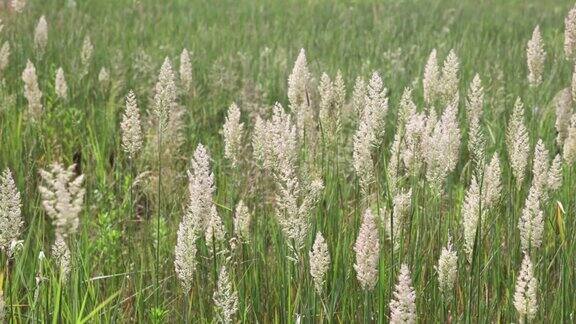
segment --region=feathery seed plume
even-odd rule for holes
[[[39,20],[35,30],[34,37],[34,45],[36,53],[38,57],[42,57],[45,51],[46,46],[48,41],[48,25],[44,15],[42,15]]]
[[[567,137],[564,143],[563,148],[563,157],[568,165],[572,165],[576,160],[576,113],[573,113],[570,120],[570,125],[567,131]]]
[[[477,169],[481,169],[484,163],[485,155],[485,148],[486,142],[484,134],[480,122],[480,118],[472,116],[474,117],[469,121],[468,140],[468,148],[470,156],[470,160]]]
[[[108,70],[104,67],[102,67],[98,75],[98,80],[100,84],[104,87],[106,87],[110,79],[110,76]]]
[[[85,190],[82,186],[84,175],[75,176],[74,171],[75,167],[74,163],[66,169],[59,163],[55,162],[50,166],[49,170],[39,170],[44,184],[39,186],[39,190],[43,200],[42,205],[56,228],[56,234],[65,238],[76,233],[79,225],[79,214],[83,206],[83,202]]]
[[[367,88],[365,80],[360,76],[358,76],[355,81],[355,83],[352,95],[352,103],[353,109],[355,113],[358,117],[362,116],[366,103],[366,88]]]
[[[461,216],[464,235],[464,248],[468,261],[472,263],[472,256],[475,242],[476,234],[479,224],[481,225],[482,219],[479,208],[480,208],[480,189],[476,177],[473,177],[469,187],[466,193],[464,203],[462,207]]]
[[[377,72],[373,72],[372,76],[368,84],[367,90],[366,105],[364,109],[364,114],[362,118],[366,121],[370,123],[371,132],[374,134],[374,141],[376,141],[382,138],[384,134],[385,118],[388,111],[388,102],[389,100],[387,94],[388,90],[384,86],[380,76]],[[376,142],[373,143],[375,146]]]
[[[251,215],[249,210],[242,200],[240,200],[237,205],[233,221],[234,225],[234,229],[235,235],[241,239],[246,242],[250,239],[250,229]]]
[[[540,31],[539,25],[537,25],[533,31],[532,38],[528,41],[527,46],[527,64],[529,72],[528,75],[528,80],[531,87],[539,86],[542,82],[542,76],[543,72],[546,53],[544,49],[544,46]]]
[[[576,63],[573,68],[573,71],[571,81],[570,92],[572,101],[576,101]]]
[[[564,49],[565,55],[567,59],[573,59],[575,54],[576,44],[576,5],[571,8],[568,14],[565,18],[564,44]]]
[[[213,297],[217,315],[219,322],[227,324],[234,323],[234,317],[238,310],[239,302],[238,295],[233,286],[233,283],[225,266],[222,266],[218,278],[217,287]]]
[[[237,166],[242,148],[244,133],[244,123],[240,122],[241,113],[238,107],[235,103],[232,103],[228,110],[228,113],[223,127],[224,147],[224,156],[231,161],[233,167]]]
[[[141,150],[143,142],[139,108],[138,108],[136,96],[132,90],[130,90],[126,98],[126,108],[124,113],[122,116],[121,126],[122,136],[122,148],[128,155],[130,159],[134,159],[139,151]]]
[[[223,241],[225,237],[225,231],[224,226],[222,220],[217,211],[216,206],[212,204],[210,211],[208,222],[205,231],[205,236],[207,244],[211,247],[213,243],[219,243]]]
[[[458,124],[457,118],[458,102],[456,96],[446,107],[443,114],[438,122],[434,126],[432,133],[426,139],[424,156],[427,166],[427,171],[426,176],[434,189],[438,190],[441,188],[442,184],[450,172],[454,170],[458,161],[461,141],[460,130]]]
[[[190,218],[190,224],[194,224],[200,232],[204,232],[211,217],[213,203],[212,196],[215,191],[214,182],[214,175],[210,169],[210,157],[206,149],[202,144],[198,144],[191,161],[191,169],[188,173],[189,182],[188,186],[189,194],[189,201],[186,216]]]
[[[56,72],[55,83],[55,88],[57,96],[61,99],[66,100],[68,95],[68,88],[64,73],[62,67],[59,67]]]
[[[338,70],[332,83],[332,87],[330,105],[331,109],[328,110],[327,118],[324,122],[323,130],[329,130],[327,140],[334,145],[339,145],[339,136],[342,130],[343,116],[348,113],[344,110],[346,99],[346,88],[342,74],[340,70]]]
[[[363,111],[357,130],[353,138],[353,165],[357,175],[360,180],[360,185],[365,195],[369,194],[369,187],[374,179],[374,168],[371,156],[372,149],[382,137],[384,133],[385,116],[386,116],[388,109],[387,89],[383,87],[382,81],[378,73],[374,72],[368,86],[365,100],[366,104]]]
[[[389,161],[387,165],[387,180],[389,184],[389,188],[391,193],[396,193],[398,190],[398,184],[401,174],[400,175],[401,168],[400,161],[400,154],[402,150],[401,146],[402,142],[402,125],[400,125],[394,137],[390,150],[390,156]]]
[[[11,2],[10,3],[13,10],[18,13],[21,13],[24,9],[26,5],[26,0],[11,0]]]
[[[369,209],[366,209],[356,242],[354,246],[354,251],[356,255],[356,261],[354,265],[358,280],[365,291],[373,290],[378,280],[378,268],[380,248],[378,229],[375,217]]]
[[[288,91],[289,107],[295,117],[295,122],[298,132],[299,138],[303,138],[305,132],[312,132],[311,125],[313,117],[313,112],[310,105],[309,86],[311,75],[308,68],[307,61],[304,49],[301,49],[295,63],[292,71],[288,79]]]
[[[426,104],[431,104],[436,98],[439,92],[440,80],[440,72],[437,59],[437,54],[436,49],[433,49],[429,56],[424,70],[424,74],[422,82],[423,86],[424,99]]]
[[[421,158],[424,152],[423,141],[426,134],[426,125],[427,119],[424,113],[418,113],[410,116],[407,123],[406,122],[403,149],[400,153],[401,154],[404,165],[410,174],[417,174],[419,171],[423,162]]]
[[[305,241],[309,231],[310,223],[310,210],[315,207],[319,199],[324,188],[321,180],[314,180],[309,184],[301,182],[297,177],[294,170],[288,166],[281,171],[276,177],[278,192],[276,198],[276,214],[283,232],[292,248],[296,250],[300,250],[304,247]]]
[[[308,96],[308,85],[310,78],[310,73],[308,69],[307,61],[305,51],[306,50],[302,49],[300,51],[288,80],[288,97],[291,110],[298,110],[303,104],[307,104]]]
[[[189,291],[192,285],[193,277],[196,267],[196,257],[197,249],[196,242],[198,235],[206,230],[211,217],[211,213],[215,211],[215,207],[212,202],[212,195],[215,190],[213,186],[214,177],[210,170],[209,163],[209,155],[202,144],[198,144],[191,162],[192,166],[191,171],[188,171],[189,185],[189,203],[180,223],[177,235],[177,243],[175,249],[175,259],[174,263],[177,276],[181,283],[185,292]],[[212,236],[212,232],[210,232],[210,239],[210,243]]]
[[[459,60],[453,48],[449,53],[443,64],[441,80],[440,79],[439,87],[440,93],[445,103],[449,103],[453,101],[458,95],[458,87],[459,79],[458,75],[459,69]]]
[[[255,119],[251,142],[253,151],[253,156],[258,166],[264,169],[271,169],[273,160],[269,154],[273,153],[273,148],[271,144],[273,136],[268,131],[267,127],[271,121],[262,119],[258,114]]]
[[[83,42],[81,50],[81,56],[80,54],[81,63],[85,71],[84,73],[87,73],[87,70],[92,60],[93,50],[94,49],[90,36],[86,35],[83,41]]]
[[[6,252],[9,257],[11,254],[11,247],[19,239],[23,225],[23,222],[21,214],[21,196],[16,186],[10,170],[7,167],[0,176],[0,249]]]
[[[333,84],[333,93],[332,100],[336,111],[336,115],[339,115],[340,110],[342,110],[346,100],[346,88],[342,74],[340,70],[338,70],[334,79]]]
[[[417,316],[416,313],[416,296],[415,291],[412,285],[412,281],[410,271],[406,264],[402,264],[398,278],[398,282],[395,286],[393,298],[390,302],[390,324],[409,324],[416,323]]]
[[[174,75],[169,58],[166,57],[160,70],[157,82],[155,86],[155,90],[153,112],[157,119],[158,125],[161,131],[165,130],[169,120],[171,111],[176,107],[177,92]]]
[[[478,74],[476,74],[473,79],[468,93],[466,105],[467,113],[469,122],[474,119],[478,119],[482,116],[484,100],[484,89],[480,78]]]
[[[458,260],[457,251],[453,249],[451,241],[451,237],[449,235],[447,246],[442,249],[438,262],[438,264],[435,268],[438,274],[438,278],[439,288],[447,302],[452,296],[453,292],[454,284],[456,280],[458,272],[458,266],[457,264]]]
[[[186,93],[190,93],[192,90],[193,82],[192,67],[189,53],[187,49],[183,49],[183,50],[180,56],[180,67],[179,72],[180,76],[180,80],[182,88]]]
[[[562,158],[560,154],[557,154],[553,160],[551,164],[550,168],[548,172],[547,185],[548,189],[554,191],[559,189],[562,185],[563,180],[562,175]]]
[[[572,88],[566,88],[558,92],[555,96],[553,100],[555,107],[555,112],[556,116],[555,127],[557,132],[557,136],[556,141],[558,146],[561,147],[563,146],[564,142],[568,135],[568,129],[570,125],[570,120],[572,113],[572,97],[576,98],[576,74],[573,74],[572,83]]]
[[[316,290],[318,294],[322,294],[323,288],[325,281],[326,275],[328,271],[330,264],[330,255],[328,250],[328,246],[322,234],[318,231],[311,251],[309,252],[310,266],[310,273],[313,279],[314,284]]]
[[[319,117],[321,128],[324,134],[325,140],[329,143],[335,143],[340,132],[341,124],[341,115],[346,93],[344,82],[340,71],[339,70],[333,82],[326,73],[323,73],[318,88],[320,98],[319,109]]]
[[[22,79],[24,83],[24,95],[28,102],[28,114],[33,120],[37,120],[41,115],[43,110],[43,106],[41,101],[42,97],[42,93],[38,86],[38,81],[35,67],[29,59],[26,66],[26,67],[22,73]]]
[[[517,98],[512,115],[508,123],[508,126],[506,134],[506,141],[510,163],[518,189],[522,184],[525,177],[525,173],[528,162],[529,150],[529,142],[528,131],[524,123],[524,107],[520,98]]]
[[[483,199],[482,205],[487,209],[492,207],[500,199],[502,190],[501,183],[501,169],[500,164],[499,157],[498,153],[495,153],[492,158],[490,162],[487,166],[484,173],[483,182],[483,187],[482,191]]]
[[[534,319],[538,308],[537,301],[537,297],[538,281],[534,276],[532,263],[528,254],[524,254],[524,256],[519,273],[517,278],[516,287],[514,295],[514,305],[518,313],[520,323],[523,323],[526,319],[530,321]]]
[[[539,248],[541,244],[544,230],[544,214],[540,207],[540,198],[541,194],[538,187],[533,184],[530,189],[529,194],[527,198],[520,219],[519,217],[518,227],[520,231],[521,245],[524,252]]]
[[[380,212],[384,215],[384,228],[388,237],[393,243],[394,249],[399,249],[400,247],[402,229],[408,215],[411,206],[412,188],[407,191],[399,192],[393,197],[393,209],[392,213],[387,213],[384,209]]]
[[[424,153],[424,149],[423,144],[425,135],[427,119],[424,113],[419,113],[411,116],[406,126],[403,148],[402,152],[400,152],[403,163],[409,174],[417,174],[419,171],[424,161],[419,157],[422,157]]]
[[[0,49],[0,72],[5,70],[9,63],[9,59],[11,51],[10,44],[8,41],[5,41]]]
[[[270,120],[257,119],[254,131],[253,140],[253,146],[255,159],[262,167],[275,173],[279,173],[283,169],[285,169],[285,165],[289,165],[291,170],[297,155],[298,146],[296,128],[289,113],[285,112],[281,104],[276,103],[273,108],[273,114]]]
[[[408,123],[411,117],[417,113],[417,108],[415,102],[414,104],[412,93],[413,93],[413,89],[407,86],[403,91],[400,101],[399,106],[399,114],[398,119],[399,123],[403,128]]]
[[[332,82],[327,73],[323,73],[321,77],[320,82],[318,88],[318,92],[320,97],[319,110],[319,117],[321,126],[326,134],[329,130],[328,129],[330,110],[332,108],[333,94],[334,91]]]
[[[572,79],[570,83],[570,93],[572,97],[572,101],[576,101],[576,63],[574,66],[574,69],[572,73]]]
[[[548,173],[550,165],[549,152],[541,139],[538,139],[537,143],[534,150],[534,156],[532,165],[533,169],[533,175],[532,184],[540,194],[541,203],[547,201],[548,177]]]
[[[193,280],[193,276],[196,269],[196,256],[197,250],[196,243],[197,235],[196,224],[192,223],[191,219],[185,214],[179,225],[179,228],[177,234],[177,242],[175,248],[175,258],[174,265],[176,274],[182,285],[184,292],[187,293],[191,288]]]
[[[388,181],[393,192],[397,192],[397,183],[400,177],[400,172],[405,159],[412,154],[411,149],[413,149],[410,142],[413,138],[412,134],[407,134],[407,128],[408,124],[417,113],[416,110],[417,108],[412,99],[412,90],[410,87],[406,87],[403,92],[399,103],[399,107],[396,133],[390,151],[390,158],[387,171]],[[410,166],[403,165],[407,168]]]
[[[370,191],[370,186],[374,181],[374,166],[372,158],[372,150],[374,141],[374,135],[371,129],[369,122],[363,118],[360,122],[358,129],[353,137],[353,167],[359,179],[360,187],[364,195],[367,196]]]
[[[65,284],[67,282],[71,269],[71,253],[69,248],[65,240],[61,235],[57,233],[55,241],[52,247],[52,256],[55,260],[58,266],[62,280]]]

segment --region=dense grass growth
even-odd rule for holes
[[[3,250],[0,259],[5,318],[9,322],[120,322],[201,323],[217,321],[213,298],[221,268],[226,266],[239,301],[235,322],[251,323],[336,322],[389,322],[394,288],[403,263],[410,269],[419,322],[520,322],[513,300],[523,256],[518,223],[533,181],[532,156],[538,139],[542,139],[551,159],[564,149],[557,143],[555,95],[571,85],[574,66],[564,55],[564,18],[573,5],[571,1],[464,1],[460,0],[338,1],[224,1],[85,0],[70,8],[65,0],[51,1],[30,0],[21,14],[2,6],[0,42],[10,41],[11,55],[0,84],[0,172],[9,167],[22,198],[22,243],[11,259]],[[458,121],[462,137],[456,168],[443,182],[440,191],[433,190],[423,171],[402,177],[401,187],[412,190],[408,214],[400,232],[399,247],[395,248],[384,230],[386,218],[378,216],[380,253],[377,284],[372,291],[364,291],[356,277],[354,247],[366,209],[391,211],[394,199],[388,174],[395,134],[401,129],[399,105],[405,87],[412,87],[417,111],[445,111],[445,104],[432,107],[424,102],[422,80],[427,57],[436,48],[440,64],[453,48],[460,61]],[[302,250],[295,250],[278,223],[276,178],[255,161],[251,145],[257,117],[268,119],[277,101],[289,111],[287,80],[301,48],[305,49],[312,80],[309,91],[314,115],[318,117],[318,87],[323,71],[334,77],[340,70],[346,87],[345,115],[336,144],[327,140],[331,133],[316,124],[318,136],[314,142],[298,141],[298,174],[302,181],[318,177],[324,186],[317,203],[308,212],[310,225]],[[575,321],[576,303],[576,179],[573,164],[562,164],[563,185],[540,204],[544,215],[544,235],[540,248],[529,251],[538,285],[536,322],[567,323]],[[200,142],[207,148],[216,189],[212,200],[226,230],[224,242],[208,244],[211,238],[200,237],[197,242],[196,267],[190,292],[184,291],[173,269],[178,228],[189,203],[187,174],[195,150]],[[481,78],[485,93],[481,122],[487,161],[496,153],[500,156],[502,189],[495,205],[486,212],[475,238],[473,257],[467,260],[462,223],[466,194],[476,173],[468,147],[470,125],[465,103],[469,86],[476,72]],[[75,166],[75,174],[84,174],[85,195],[77,233],[66,238],[71,254],[71,273],[65,281],[51,253],[56,229],[42,204],[40,171],[54,162]],[[360,118],[351,111],[353,88],[358,75],[367,81],[376,70],[388,90],[389,104],[384,135],[371,154],[376,175],[368,191],[362,189],[353,166],[353,139]],[[185,47],[192,54],[193,88],[184,92],[177,77],[180,132],[158,139],[154,111],[155,86],[163,61],[168,56],[177,75],[180,54]],[[506,133],[517,96],[522,98],[530,149],[526,178],[518,187],[511,168]],[[128,91],[134,91],[142,117],[144,148],[134,160],[123,151],[120,125]],[[222,129],[230,103],[238,103],[245,132],[236,167],[224,155]],[[450,299],[440,293],[436,265],[450,234],[458,257],[458,275]],[[539,24],[546,52],[542,84],[530,88],[527,77],[526,44]],[[310,272],[309,254],[318,231],[326,239],[331,261],[322,293],[316,292]],[[44,109],[39,119],[30,116],[21,75],[29,59],[35,66]],[[242,199],[252,216],[248,240],[239,241],[233,230],[234,210]],[[34,30],[42,14],[48,23],[48,43],[42,56],[35,47]],[[58,98],[55,82],[56,70],[62,66],[68,86],[68,99]],[[86,35],[94,45],[92,60],[84,66],[80,58]],[[108,81],[98,77],[103,67],[110,73]]]

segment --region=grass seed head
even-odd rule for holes
[[[398,281],[395,287],[392,300],[390,302],[390,323],[395,324],[411,324],[416,323],[417,316],[416,313],[416,294],[412,285],[412,281],[410,271],[406,264],[402,264],[398,278]]]
[[[370,291],[374,289],[378,280],[378,269],[380,249],[379,235],[375,217],[370,209],[366,209],[358,235],[354,247],[354,251],[356,255],[356,261],[354,265],[357,278],[363,290]]]
[[[22,205],[20,193],[17,188],[10,170],[7,167],[0,176],[0,249],[4,251],[9,255],[11,254],[11,247],[19,238],[24,224],[21,215],[21,207]]]
[[[446,246],[442,249],[436,268],[438,274],[438,278],[439,288],[442,294],[447,301],[451,298],[453,294],[454,286],[457,276],[458,272],[458,259],[457,252],[454,248],[451,242],[451,237],[449,236],[448,242]]]
[[[121,126],[122,138],[122,147],[131,159],[134,159],[142,147],[143,140],[142,138],[141,119],[136,97],[133,91],[131,89],[127,95],[125,104],[126,108],[124,113],[122,116]]]
[[[61,99],[66,100],[68,97],[68,87],[62,67],[59,67],[56,72],[55,83],[55,87],[56,95]]]
[[[309,253],[310,263],[310,273],[313,279],[314,285],[316,290],[318,294],[322,294],[323,288],[325,281],[326,275],[328,271],[330,264],[330,255],[328,250],[328,246],[321,232],[317,232],[315,240],[312,249]]]
[[[546,55],[543,42],[540,31],[539,24],[533,30],[532,38],[528,41],[526,50],[527,54],[528,78],[529,85],[532,87],[536,87],[540,85],[543,79],[543,75],[544,63]]]
[[[564,37],[564,52],[567,59],[572,60],[576,52],[576,5],[571,8],[564,20],[565,24]]]
[[[192,67],[189,53],[187,49],[183,49],[180,56],[180,67],[179,69],[180,81],[182,88],[186,93],[191,93],[193,86],[193,78]]]
[[[234,323],[234,318],[239,306],[238,294],[233,285],[233,283],[225,266],[223,266],[219,273],[217,287],[213,297],[215,309],[219,322],[227,324]]]
[[[437,59],[437,53],[436,49],[433,49],[430,54],[424,69],[424,73],[422,81],[424,99],[426,104],[430,104],[436,99],[439,92],[440,80],[440,72]]]
[[[244,123],[240,122],[241,115],[240,110],[236,104],[232,103],[228,110],[228,113],[223,128],[222,132],[224,140],[224,156],[232,163],[232,167],[236,167],[239,161],[244,141]]]
[[[48,40],[48,25],[44,15],[40,17],[40,18],[37,24],[34,35],[34,45],[36,53],[38,57],[42,57],[45,51]]]
[[[38,81],[36,73],[36,69],[33,63],[28,59],[26,67],[22,73],[22,79],[24,83],[24,95],[27,100],[28,104],[28,113],[29,117],[33,120],[38,120],[43,111],[42,97],[43,95],[38,86]]]
[[[533,273],[533,266],[528,254],[525,253],[517,279],[513,303],[518,313],[518,317],[521,324],[527,319],[531,322],[535,317],[538,307],[537,300],[537,296],[538,282]]]
[[[56,229],[56,234],[65,238],[76,233],[79,225],[79,214],[82,210],[85,190],[82,186],[84,175],[75,176],[74,171],[75,167],[74,163],[66,169],[58,162],[52,164],[48,170],[40,169],[40,174],[44,183],[38,187],[42,198],[42,204],[46,212],[51,219]]]

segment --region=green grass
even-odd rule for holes
[[[230,271],[240,299],[238,322],[291,323],[300,315],[303,322],[365,322],[388,322],[390,294],[402,261],[410,264],[420,322],[518,322],[513,302],[515,279],[522,259],[517,221],[529,190],[529,179],[518,193],[514,188],[505,145],[505,130],[516,96],[523,97],[532,146],[539,137],[556,154],[553,95],[570,84],[573,66],[563,58],[563,22],[572,1],[464,1],[460,0],[344,1],[226,1],[80,0],[76,9],[65,8],[65,1],[30,1],[24,13],[17,16],[2,8],[0,16],[4,25],[0,38],[11,42],[12,52],[0,92],[0,169],[11,168],[23,198],[24,248],[8,263],[2,254],[6,319],[11,322],[183,322],[185,314],[192,323],[211,322],[214,317],[212,298],[219,268],[225,262],[200,242],[195,283],[187,298],[175,275],[173,263],[177,229],[186,205],[189,160],[198,142],[206,145],[211,155],[217,190],[214,199],[229,233],[232,227],[232,211],[241,197],[253,212],[252,239],[231,257]],[[502,164],[504,189],[499,206],[488,213],[488,226],[479,239],[481,248],[471,267],[464,257],[460,210],[470,179],[467,150],[463,142],[459,166],[449,178],[443,197],[433,195],[422,179],[412,178],[413,197],[410,221],[403,234],[401,250],[391,256],[392,245],[382,232],[379,282],[366,297],[355,277],[353,248],[364,207],[351,164],[350,144],[318,156],[315,165],[325,186],[321,201],[311,214],[312,226],[301,263],[290,262],[288,247],[275,218],[270,183],[246,161],[237,171],[224,159],[221,130],[227,107],[236,100],[250,130],[249,106],[267,107],[278,101],[287,106],[286,80],[300,48],[305,48],[311,70],[318,81],[322,72],[342,71],[350,98],[355,78],[379,71],[389,92],[391,105],[384,144],[377,153],[378,202],[387,202],[385,166],[396,125],[397,106],[403,89],[413,84],[416,104],[423,109],[421,78],[426,59],[434,47],[442,60],[453,47],[461,61],[460,85],[462,101],[474,74],[479,72],[486,90],[484,118],[488,157],[498,151]],[[185,144],[170,158],[174,171],[161,198],[160,238],[156,238],[156,196],[132,184],[139,172],[156,169],[144,159],[131,163],[121,149],[119,124],[126,93],[134,88],[144,115],[149,115],[158,71],[166,55],[178,66],[178,56],[184,47],[192,52],[196,96],[181,95],[178,102],[185,107]],[[574,166],[564,165],[564,183],[545,207],[545,240],[533,259],[539,286],[537,322],[572,322],[576,306],[576,241],[576,207]],[[38,170],[55,161],[77,164],[85,176],[86,198],[79,232],[69,241],[74,265],[68,283],[62,286],[50,253],[54,230],[40,203]],[[435,266],[449,231],[459,252],[459,273],[453,301],[445,304],[438,289]],[[327,240],[332,260],[324,296],[317,296],[310,278],[307,253],[318,229]],[[525,55],[526,43],[539,23],[548,52],[543,83],[537,90],[527,87]],[[28,58],[36,65],[45,111],[38,124],[27,119],[21,74]],[[49,25],[49,43],[43,59],[35,58],[33,34],[37,19],[44,13]],[[88,76],[80,78],[80,49],[85,35],[90,35],[96,49]],[[55,98],[54,78],[57,67],[63,66],[71,93],[67,102]],[[97,79],[101,66],[111,71],[111,87],[102,90]],[[466,133],[464,105],[460,106],[461,129]],[[42,272],[38,297],[34,297],[40,268]],[[565,214],[558,213],[556,201],[563,203]],[[343,130],[349,139],[355,128]],[[157,241],[161,263],[155,260]],[[47,255],[44,260],[37,259],[41,250]],[[159,288],[155,283],[155,273],[159,273]]]

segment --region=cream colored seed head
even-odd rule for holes
[[[398,281],[395,287],[392,300],[390,302],[390,324],[411,324],[416,323],[417,316],[416,313],[416,294],[412,285],[412,281],[410,271],[406,264],[402,264],[398,278]]]

